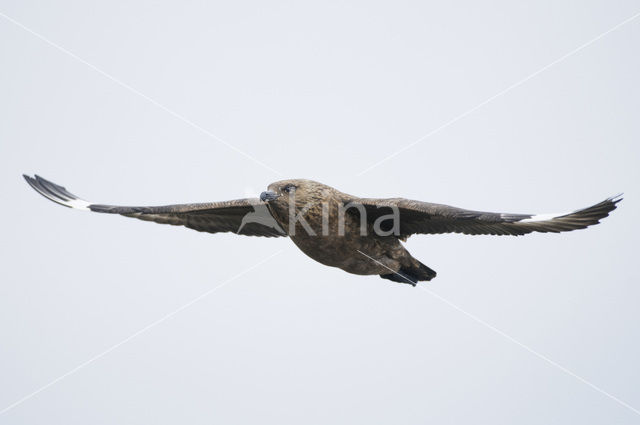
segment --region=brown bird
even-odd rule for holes
[[[400,243],[413,234],[461,233],[471,235],[522,235],[534,232],[562,232],[585,228],[598,223],[612,211],[621,199],[620,195],[609,198],[593,206],[568,213],[535,215],[482,212],[401,198],[376,199],[351,196],[321,183],[303,179],[284,180],[273,183],[259,197],[218,202],[147,207],[117,206],[90,203],[75,196],[62,187],[36,175],[34,178],[24,175],[27,182],[44,197],[68,207],[96,212],[115,214],[166,224],[179,225],[208,233],[233,232],[241,235],[275,237],[288,236],[306,255],[325,265],[339,268],[347,272],[360,275],[377,275],[388,280],[416,285],[417,281],[430,281],[437,273],[413,257]]]

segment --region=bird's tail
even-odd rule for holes
[[[432,269],[415,259],[415,264],[410,267],[404,267],[400,270],[408,274],[416,277],[418,281],[429,281],[435,277],[437,273]]]
[[[411,265],[401,267],[399,272],[380,275],[382,278],[401,283],[408,283],[414,286],[416,285],[418,281],[429,281],[435,277],[437,273],[433,270],[414,258]]]

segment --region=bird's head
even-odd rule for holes
[[[293,203],[300,208],[311,204],[320,204],[324,201],[333,197],[333,195],[341,193],[331,187],[315,181],[304,179],[290,179],[274,182],[268,186],[267,191],[261,193],[260,199],[273,207],[287,209]]]
[[[321,192],[323,188],[330,188],[327,186],[311,180],[301,179],[289,179],[275,182],[269,185],[266,191],[261,193],[260,198],[263,201],[270,202],[277,201],[282,202],[286,200],[288,203],[290,198],[303,198],[309,200],[317,196],[322,196]]]
[[[337,205],[337,201],[341,198],[342,193],[336,190],[331,187],[315,181],[304,179],[289,179],[275,182],[269,185],[266,191],[261,193],[260,199],[267,204],[269,209],[273,216],[283,228],[289,228],[289,223],[298,213],[302,213],[309,221],[316,222],[309,217],[322,217],[324,209],[324,205]]]

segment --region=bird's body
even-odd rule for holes
[[[619,197],[610,198],[594,206],[570,213],[537,215],[488,213],[462,209],[443,205],[397,198],[383,199],[361,198],[343,193],[329,186],[309,180],[299,179],[274,182],[260,197],[213,203],[173,205],[156,207],[128,207],[94,204],[81,200],[61,187],[38,176],[24,178],[39,193],[53,201],[69,207],[104,213],[112,213],[154,222],[184,226],[203,232],[233,232],[244,235],[273,237],[288,236],[300,250],[319,263],[359,275],[378,275],[392,281],[415,284],[419,281],[431,280],[437,273],[416,259],[405,249],[401,242],[414,233],[430,234],[453,232],[466,234],[521,235],[533,232],[560,232],[584,228],[597,223],[616,207]]]
[[[268,206],[272,216],[282,228],[288,230],[288,235],[297,247],[308,256],[321,264],[339,268],[349,273],[360,275],[391,275],[403,268],[418,269],[421,263],[409,254],[396,235],[378,235],[371,222],[363,221],[361,215],[355,211],[359,198],[341,192],[324,184],[299,179],[272,183],[268,188],[270,192],[277,193],[278,188],[291,184],[296,186],[294,215],[291,214],[290,201],[285,202],[271,201]],[[290,221],[303,211],[304,215],[292,226]],[[436,275],[432,270],[433,276],[423,275],[421,280],[428,280]],[[379,262],[373,262],[370,258],[375,258]],[[347,208],[350,204],[355,206]]]

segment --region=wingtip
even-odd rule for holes
[[[26,174],[22,174],[23,177],[28,184],[34,189],[39,192],[39,190],[37,186],[37,184],[34,178]]]
[[[44,178],[37,174],[34,174],[35,180],[39,183],[46,186],[59,186],[54,183]]]
[[[90,203],[85,201],[70,193],[63,187],[47,180],[36,174],[33,177],[23,174],[24,178],[31,187],[41,195],[50,200],[61,205],[72,208],[85,210],[89,210]]]
[[[624,193],[620,193],[618,194],[608,198],[607,200],[615,204],[616,204],[624,199],[623,197]]]

